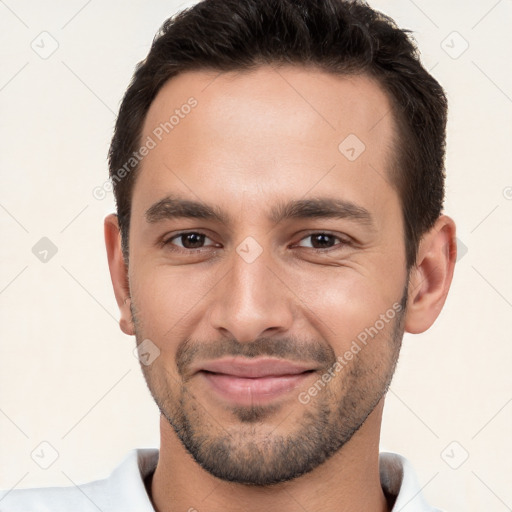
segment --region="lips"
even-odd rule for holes
[[[208,387],[209,391],[213,391],[224,400],[241,405],[264,404],[288,393],[299,386],[314,373],[315,368],[310,365],[277,359],[267,358],[250,359],[228,358],[204,363],[196,371]]]
[[[229,358],[205,363],[201,365],[200,370],[215,373],[247,378],[262,378],[260,377],[295,375],[316,369],[310,365],[301,364],[290,361],[268,358],[249,359]]]

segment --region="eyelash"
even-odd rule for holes
[[[340,243],[332,247],[325,248],[305,247],[298,246],[302,249],[307,249],[311,251],[323,253],[329,252],[335,250],[339,250],[346,246],[351,247],[355,244],[349,239],[345,239],[335,234],[324,231],[314,231],[302,237],[299,242],[316,235],[326,235],[338,240]],[[209,239],[208,235],[200,231],[188,231],[176,234],[161,243],[164,247],[169,247],[171,251],[180,252],[188,254],[202,252],[208,249],[209,247],[218,248],[214,245],[205,247],[188,249],[173,245],[172,241],[188,234],[193,234],[202,235],[207,239]]]

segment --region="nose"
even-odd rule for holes
[[[247,261],[234,251],[230,263],[230,269],[216,287],[212,299],[209,317],[211,326],[225,336],[231,336],[241,343],[253,341],[258,338],[278,334],[283,334],[291,329],[294,316],[294,295],[282,278],[278,275],[278,271],[273,269],[270,259],[264,252],[252,262]]]

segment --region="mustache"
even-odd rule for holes
[[[329,344],[316,341],[311,342],[289,337],[281,338],[259,338],[254,341],[241,343],[233,338],[226,338],[220,341],[208,342],[194,340],[187,338],[179,345],[176,354],[176,364],[178,372],[185,381],[190,375],[190,366],[194,360],[212,360],[227,357],[241,356],[248,358],[253,358],[261,356],[273,357],[300,362],[315,362],[326,368],[332,366],[336,361],[335,352]]]

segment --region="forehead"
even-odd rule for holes
[[[141,141],[152,139],[156,145],[143,159],[133,195],[148,205],[166,194],[175,193],[196,198],[244,198],[240,207],[272,201],[275,196],[285,193],[300,198],[310,190],[318,194],[341,189],[353,201],[375,200],[377,194],[395,194],[387,181],[388,168],[393,155],[394,121],[388,97],[375,81],[364,75],[339,76],[311,68],[292,66],[263,66],[251,71],[221,72],[209,70],[185,72],[168,81],[162,88],[151,105],[144,123]]]
[[[287,134],[307,135],[305,131],[297,128],[296,121],[306,122],[317,130],[318,135],[321,139],[326,131],[342,133],[350,129],[370,142],[379,139],[383,133],[393,129],[393,118],[388,97],[376,80],[366,75],[341,75],[326,72],[314,67],[284,65],[279,67],[264,66],[251,70],[224,72],[213,70],[198,70],[181,73],[164,84],[151,105],[144,124],[143,133],[148,134],[161,123],[169,120],[174,111],[184,105],[192,95],[197,101],[200,108],[195,108],[187,124],[193,125],[197,132],[203,134],[210,132],[209,127],[214,124],[236,138],[265,130],[270,138],[272,134],[270,123],[288,129]],[[241,123],[245,127],[243,134],[237,131]],[[210,121],[206,127],[202,121]]]

